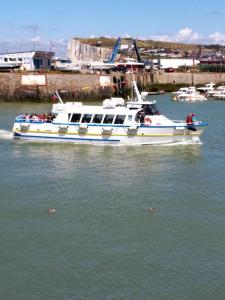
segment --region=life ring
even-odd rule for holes
[[[149,117],[145,117],[144,122],[144,124],[149,125],[151,125],[152,122],[150,118]]]

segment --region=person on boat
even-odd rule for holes
[[[137,123],[138,121],[139,119],[140,121],[140,123],[144,123],[145,114],[144,110],[141,110],[137,113],[136,118]]]
[[[46,118],[46,122],[50,123],[51,121],[52,123],[52,115],[53,114],[49,113]]]
[[[38,114],[32,114],[34,115],[30,116],[30,120],[34,121],[38,121],[39,119],[37,115]]]
[[[25,113],[25,120],[27,120],[27,122],[30,118],[30,117],[28,113]]]
[[[186,119],[186,123],[189,124],[194,124],[192,123],[196,121],[196,117],[194,113],[190,113],[190,115],[189,113]]]
[[[189,113],[186,119],[187,127],[189,130],[196,131],[196,129],[194,125],[195,120],[196,122],[196,117],[194,113],[190,113],[190,115]]]

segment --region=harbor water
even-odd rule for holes
[[[225,146],[225,101],[207,101],[203,103],[178,103],[171,101],[169,95],[154,96],[162,113],[173,119],[184,119],[188,113],[194,112],[199,120],[206,120],[209,124],[201,138],[201,143],[192,145],[140,146],[100,146],[59,143],[27,142],[12,140],[11,129],[16,115],[35,112],[48,112],[52,107],[48,104],[12,103],[0,103],[0,241],[0,299],[9,300],[69,299],[114,300],[122,299],[185,300],[223,300],[225,296]]]

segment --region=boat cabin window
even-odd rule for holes
[[[92,114],[84,114],[82,118],[81,123],[90,123],[92,118]]]
[[[73,114],[71,120],[71,122],[80,122],[81,114]]]
[[[123,124],[125,119],[126,115],[117,115],[115,119],[114,124]]]
[[[112,124],[113,123],[114,115],[105,115],[103,122],[105,124]]]
[[[101,114],[95,114],[93,118],[92,123],[101,123],[102,121],[103,115]]]
[[[158,110],[156,105],[154,104],[143,104],[142,107],[143,112],[144,110],[145,115],[158,115],[160,114]]]

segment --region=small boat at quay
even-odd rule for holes
[[[208,83],[201,87],[200,87],[196,89],[202,93],[204,93],[213,92],[214,90],[215,83],[211,82],[209,83]]]
[[[104,100],[102,105],[84,105],[79,102],[63,102],[58,92],[55,93],[58,99],[58,103],[53,104],[52,113],[47,115],[43,114],[29,115],[27,114],[16,117],[13,128],[13,132],[14,138],[19,139],[51,141],[72,142],[86,144],[105,144],[128,145],[160,144],[177,143],[195,143],[199,141],[199,137],[208,123],[200,121],[196,121],[191,114],[186,120],[175,121],[168,118],[160,113],[156,105],[156,101],[143,100],[134,80],[133,82],[134,90],[137,96],[125,103],[124,98],[113,98]]]
[[[172,99],[176,101],[188,102],[205,101],[208,99],[203,95],[202,95],[198,92],[197,92],[195,87],[189,87],[187,88],[182,88],[176,92],[174,92],[173,91],[172,96],[173,94]]]
[[[212,91],[207,93],[207,97],[209,98],[216,99],[222,100],[220,99],[224,100],[225,99],[224,95],[225,97],[225,86],[219,86]]]

